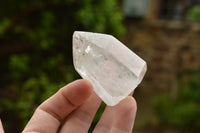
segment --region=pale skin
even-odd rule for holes
[[[4,133],[3,127],[1,122],[1,118],[0,120],[0,133]]]
[[[86,80],[77,80],[67,85],[62,88],[56,93],[51,97],[45,101],[37,108],[32,117],[28,123],[22,133],[54,133],[58,132],[58,128],[60,133],[87,133],[90,126],[92,122],[93,118],[101,103],[101,100],[93,91],[92,85]],[[137,107],[136,102],[133,97],[129,96],[123,100],[115,106],[107,106],[100,119],[93,132],[94,133],[131,133],[134,123]]]

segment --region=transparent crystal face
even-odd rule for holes
[[[74,34],[73,43],[73,56],[74,64],[75,68],[80,75],[85,79],[89,80],[92,84],[95,92],[107,105],[111,105],[111,106],[115,105],[120,101],[131,93],[137,86],[141,81],[146,71],[146,64],[140,69],[143,69],[139,77],[134,74],[127,66],[123,64],[110,53],[107,50],[100,47],[91,42],[87,39],[84,39],[84,36],[82,36]]]

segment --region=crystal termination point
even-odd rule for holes
[[[82,77],[82,78],[86,79],[92,83],[95,93],[108,105],[113,106],[120,102],[123,99],[129,95],[138,85],[142,80],[146,72],[147,68],[146,62],[134,53],[123,44],[111,35],[96,33],[87,32],[75,31],[73,35],[73,62],[76,70]]]

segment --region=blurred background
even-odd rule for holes
[[[43,101],[56,92],[59,88],[72,81],[81,77],[75,72],[72,62],[72,35],[75,30],[79,30],[111,34],[120,40],[142,58],[147,61],[148,69],[146,76],[142,82],[135,91],[134,96],[138,104],[138,110],[133,133],[200,133],[200,0],[42,0],[33,0],[29,1],[25,0],[1,0],[0,3],[0,117],[7,133],[21,132],[37,106]],[[91,132],[98,120],[106,105],[102,104],[96,116],[89,132]]]

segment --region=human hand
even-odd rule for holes
[[[0,120],[0,133],[4,133],[3,126],[2,125],[1,118]]]
[[[51,97],[44,102],[38,107],[30,120],[23,131],[23,133],[37,132],[40,133],[55,133],[58,131],[61,133],[84,133],[88,132],[88,130],[92,122],[93,118],[101,103],[100,99],[93,91],[92,86],[87,80],[81,79],[83,80],[78,80],[71,83],[62,88],[56,93]],[[93,132],[94,133],[131,133],[133,127],[136,111],[137,106],[135,100],[130,95],[128,97],[121,101],[118,105],[114,106],[107,106]]]

